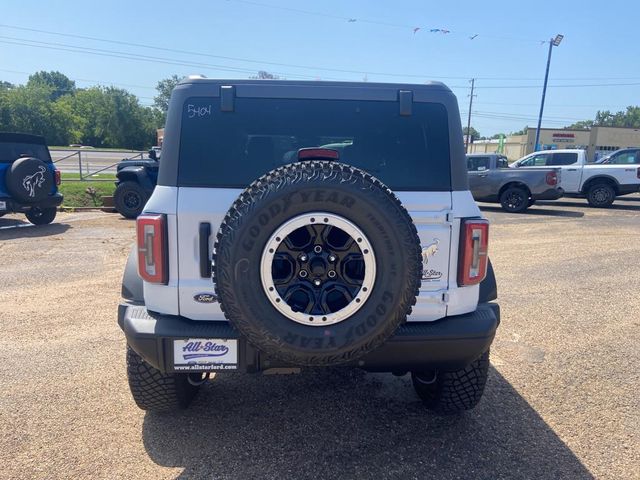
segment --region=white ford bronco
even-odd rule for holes
[[[447,414],[474,408],[482,396],[489,368],[489,350],[500,320],[495,281],[488,255],[488,222],[483,218],[469,191],[459,112],[455,95],[443,84],[410,85],[282,81],[221,81],[189,76],[174,89],[168,114],[158,184],[137,222],[137,241],[126,266],[117,320],[127,340],[127,374],[133,398],[141,409],[162,410],[186,408],[211,372],[237,371],[250,373],[296,367],[344,366],[411,376],[417,393],[431,411]]]

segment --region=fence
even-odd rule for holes
[[[141,159],[145,157],[146,152],[140,151],[120,151],[91,149],[70,151],[68,150],[59,150],[51,149],[51,154],[53,161],[62,173],[72,173],[79,174],[79,181],[113,181],[113,178],[101,178],[99,174],[108,173],[115,173],[117,164],[124,159]]]

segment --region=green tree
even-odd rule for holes
[[[172,76],[159,81],[156,86],[157,94],[154,98],[154,106],[158,109],[164,114],[167,112],[169,104],[171,94],[176,85],[180,82],[181,78],[177,75],[172,75]]]
[[[5,81],[0,80],[0,91],[9,89],[14,88],[14,85],[12,83]]]
[[[259,71],[258,71],[257,75],[248,77],[251,79],[268,80],[274,80],[281,79],[281,77],[266,71],[261,70]]]
[[[469,131],[471,136],[475,141],[475,139],[479,139],[481,138],[480,134],[474,127],[470,127],[468,131],[466,126],[463,129],[463,135],[467,136]]]
[[[53,88],[46,85],[37,84],[29,86],[18,86],[14,88],[2,91],[0,95],[0,130],[29,133],[43,135],[50,144],[59,145],[66,145],[70,137],[70,131],[73,125],[73,118],[69,110],[62,108],[51,100]]]
[[[76,89],[75,82],[71,80],[63,74],[57,71],[39,71],[29,76],[27,83],[27,87],[43,86],[50,87],[51,90],[50,99],[54,101],[64,95],[73,94]]]
[[[515,135],[513,136],[522,135],[526,135],[529,127],[527,126],[526,125],[523,129],[513,132],[510,133],[510,135]]]
[[[140,105],[137,97],[125,90],[113,87],[93,87],[77,91],[74,96],[58,100],[71,112],[74,122],[71,134],[74,140],[81,143],[97,147],[119,147],[135,149],[143,149],[155,144],[155,131],[157,119],[154,109]]]
[[[620,111],[613,113],[607,110],[605,111],[598,111],[593,124],[601,126],[622,127],[640,128],[640,106],[628,106],[625,111]]]

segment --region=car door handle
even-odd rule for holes
[[[483,175],[479,175],[477,176],[483,178],[488,176],[488,174],[481,174]]]
[[[566,169],[569,171],[577,171],[577,169],[573,168],[571,169]]]

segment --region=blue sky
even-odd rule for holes
[[[470,77],[478,78],[471,124],[484,135],[517,130],[526,125],[535,126],[539,106],[548,46],[540,43],[559,33],[566,35],[561,45],[554,49],[543,126],[560,127],[582,119],[592,119],[598,109],[622,110],[628,105],[640,105],[640,3],[612,0],[606,2],[562,1],[515,2],[511,1],[439,2],[411,0],[380,1],[232,0],[139,2],[115,0],[107,2],[68,1],[4,0],[0,22],[0,79],[23,84],[31,72],[39,70],[60,70],[83,87],[98,84],[122,86],[140,97],[142,104],[151,104],[157,80],[175,74],[201,73],[211,78],[245,78],[262,69],[290,78],[359,81],[366,77],[370,81],[422,83],[429,80],[442,80],[455,91],[466,123]],[[94,37],[123,43],[110,43],[67,35]],[[157,49],[137,47],[129,43],[150,45]],[[24,28],[65,34],[61,35],[31,31]],[[93,49],[91,54],[76,49]]]

